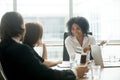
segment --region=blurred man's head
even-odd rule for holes
[[[4,14],[1,20],[1,24],[0,25],[1,29],[0,33],[1,31],[1,39],[3,40],[8,39],[14,37],[21,37],[22,40],[25,30],[24,22],[22,17],[19,13],[15,12],[8,12]]]

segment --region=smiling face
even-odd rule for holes
[[[81,28],[79,27],[80,26],[74,23],[72,26],[71,33],[72,31],[72,35],[78,37],[79,36],[83,36],[83,34]]]

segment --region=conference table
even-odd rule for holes
[[[102,70],[101,68],[100,79],[97,80],[120,80],[120,68],[103,68]],[[78,80],[94,80],[91,74],[91,72],[90,70],[87,74],[87,75],[80,79]]]
[[[100,73],[100,79],[96,79],[99,80],[120,80],[120,67],[110,67],[112,68],[108,67],[110,68],[101,68]],[[92,76],[91,68],[88,73],[85,73],[87,74],[83,77],[77,80],[94,80]],[[63,70],[70,69],[68,66],[68,68],[56,66],[52,68],[54,69]]]

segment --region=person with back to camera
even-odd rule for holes
[[[36,46],[43,45],[44,50],[43,53],[44,51],[43,56],[44,61],[43,64],[48,65],[46,66],[50,67],[54,66],[61,63],[63,62],[59,60],[57,61],[51,61],[46,59],[47,57],[48,56],[44,54],[47,54],[45,52],[45,48],[46,48],[44,43],[42,43],[42,42],[43,28],[41,24],[33,22],[29,23],[26,23],[25,25],[26,29],[26,33],[24,38],[23,43],[28,45],[32,48],[34,48]],[[37,57],[41,59],[41,57],[37,54],[35,54]]]
[[[89,24],[87,20],[88,19],[86,19],[83,17],[72,17],[72,19],[71,17],[67,23],[67,26],[69,34],[69,35],[65,40],[65,45],[68,52],[69,56],[75,56],[76,51],[78,47],[84,50],[82,51],[88,54],[88,58],[91,58],[92,60],[92,57],[90,53],[91,49],[92,44],[93,45],[97,45],[96,44],[95,38],[91,35],[88,34],[89,30]],[[107,42],[103,41],[98,45],[102,45]]]
[[[88,70],[88,68],[86,67],[81,67],[79,66],[69,70],[58,70],[52,69],[43,64],[44,59],[38,59],[35,54],[37,54],[34,49],[27,45],[21,43],[21,40],[23,40],[25,33],[25,27],[23,19],[21,15],[17,12],[8,12],[4,14],[1,20],[1,25],[0,23],[1,30],[1,34],[0,51],[0,59],[3,69],[4,72],[8,80],[41,80],[74,80],[78,77],[83,77]]]

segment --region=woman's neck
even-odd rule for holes
[[[76,37],[80,45],[82,46],[83,42],[83,36],[78,36]]]

